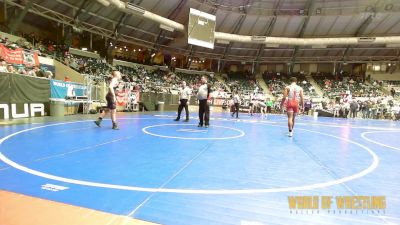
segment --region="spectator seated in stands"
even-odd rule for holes
[[[28,73],[27,71],[27,75],[36,77],[40,75],[38,74],[40,71],[38,67],[36,66],[34,66],[31,70],[30,69]]]
[[[285,82],[283,77],[276,75],[278,74],[270,73],[264,73],[263,76],[264,81],[265,81],[268,86],[269,90],[274,97],[280,98],[283,96],[283,92],[284,88],[288,85],[288,82]]]
[[[14,67],[13,65],[9,64],[7,66],[7,72],[10,73],[17,73],[17,72]]]
[[[0,62],[0,72],[8,72],[7,68],[7,64],[6,61],[2,60]]]
[[[384,94],[380,91],[380,87],[376,85],[371,86],[361,82],[360,80],[346,79],[336,79],[332,77],[323,79],[319,78],[314,78],[321,87],[324,92],[324,96],[331,98],[342,95],[345,93],[350,92],[353,97],[375,97]]]
[[[105,62],[104,60],[80,56],[72,55],[67,55],[65,59],[65,64],[69,66],[75,70],[83,74],[93,75],[100,76],[108,76],[112,71],[112,66]]]
[[[283,95],[282,90],[284,90],[284,88],[290,84],[286,74],[275,73],[269,72],[264,72],[263,77],[264,80],[269,87],[270,91],[274,96],[278,97],[282,97]],[[294,76],[302,82],[298,82],[298,85],[303,88],[304,94],[305,96],[310,97],[320,97],[315,91],[315,87],[307,81],[305,76],[304,73],[295,73],[297,74],[293,74],[290,76]]]
[[[249,94],[254,92],[254,90],[262,90],[261,88],[257,82],[254,75],[247,71],[243,72],[233,72],[229,73],[226,77],[225,83],[230,87],[231,91],[236,92],[236,90],[240,94],[249,95]]]
[[[17,73],[23,75],[27,75],[28,72],[27,71],[24,65],[21,65],[17,66]]]

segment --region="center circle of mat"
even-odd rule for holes
[[[191,140],[222,140],[238,138],[242,137],[246,134],[243,131],[235,128],[229,127],[224,126],[212,125],[213,130],[218,129],[216,130],[234,131],[236,134],[228,136],[216,137],[218,136],[212,136],[212,134],[208,135],[209,128],[203,128],[199,129],[193,124],[160,124],[143,127],[142,131],[145,133],[154,136],[164,138],[180,139]],[[184,129],[175,129],[173,131],[181,132],[186,134],[186,136],[175,136],[162,133],[170,131],[163,128],[168,128],[172,127],[184,127]],[[188,137],[187,134],[189,133],[204,134],[203,137]],[[159,130],[153,128],[159,128],[163,129]],[[192,127],[197,129],[190,129]],[[189,129],[185,129],[185,128],[189,127]]]

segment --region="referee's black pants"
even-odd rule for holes
[[[184,108],[185,108],[186,116],[186,120],[189,120],[189,112],[187,103],[188,99],[180,99],[180,104],[178,108],[178,114],[177,118],[179,121],[181,114],[181,113],[183,109]]]
[[[209,106],[207,100],[208,99],[202,99],[204,100],[199,100],[199,121],[200,119],[199,125],[202,126],[203,126],[203,124],[207,126],[209,125],[209,117],[210,111]]]

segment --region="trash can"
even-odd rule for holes
[[[164,102],[159,101],[157,104],[157,110],[160,111],[164,111]]]
[[[315,111],[313,113],[314,118],[317,118],[318,117],[318,113],[319,112]]]
[[[60,117],[64,116],[64,109],[65,99],[50,99],[50,115],[53,116]]]

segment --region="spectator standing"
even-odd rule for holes
[[[394,88],[392,87],[390,91],[392,97],[395,97],[396,92]]]
[[[304,107],[305,114],[308,115],[309,111],[312,107],[312,101],[311,99],[307,99],[305,102]]]
[[[267,113],[272,113],[272,108],[274,104],[275,103],[271,100],[273,99],[268,98],[267,101],[266,106],[267,104]]]
[[[351,117],[354,118],[358,117],[357,116],[357,113],[359,105],[358,104],[356,100],[353,100],[350,104]]]

